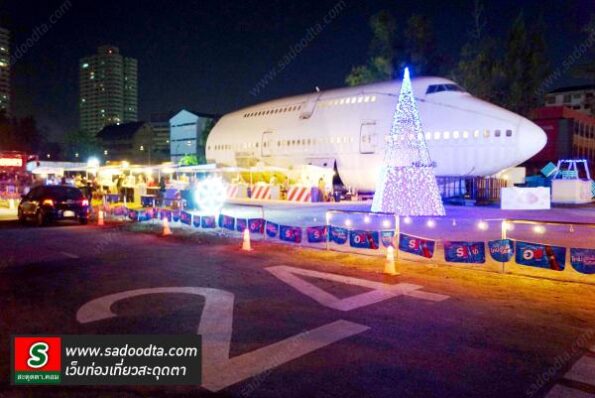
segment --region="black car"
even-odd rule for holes
[[[87,224],[89,215],[89,201],[79,189],[71,186],[58,185],[36,186],[26,195],[24,195],[18,207],[18,220],[23,223],[32,218],[39,227],[53,221],[67,219],[77,220],[81,224]]]

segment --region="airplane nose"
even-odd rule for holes
[[[518,126],[519,144],[518,149],[519,147],[520,154],[524,161],[532,157],[543,149],[547,142],[547,135],[540,127],[531,121],[525,118],[522,118]]]

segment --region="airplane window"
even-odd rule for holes
[[[490,132],[487,128],[484,132],[484,136],[485,138],[489,138],[490,136]]]
[[[454,131],[453,134],[453,139],[458,139],[459,137],[459,131]]]
[[[467,131],[463,131],[463,138],[466,139],[469,137],[469,132]]]
[[[446,140],[450,138],[450,133],[449,131],[445,131],[443,135],[443,138]]]
[[[501,135],[501,131],[499,130],[495,130],[494,135],[496,137],[500,137]]]
[[[437,130],[434,134],[434,138],[435,140],[439,140],[440,138],[440,132],[438,131]]]
[[[473,134],[474,138],[478,138],[480,134],[479,130],[475,130]]]
[[[431,132],[426,132],[425,134],[425,138],[426,140],[430,140],[432,139],[432,135]]]
[[[512,135],[512,130],[506,130],[506,135],[507,137],[511,137]]]

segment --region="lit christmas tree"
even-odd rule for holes
[[[412,89],[408,68],[405,68],[398,104],[394,114],[391,130],[386,137],[384,161],[377,184],[371,210],[375,212],[393,213],[397,215],[410,216],[444,215],[445,213],[434,172],[435,163],[431,161],[422,128]]]

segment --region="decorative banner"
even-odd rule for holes
[[[241,232],[243,232],[247,227],[247,220],[245,219],[239,219],[239,217],[236,221],[236,231]]]
[[[571,264],[574,269],[578,272],[585,274],[595,274],[595,249],[591,249],[571,248],[570,253]]]
[[[252,233],[256,233],[263,234],[264,232],[265,220],[263,219],[258,218],[254,219],[249,219],[248,221],[249,231]]]
[[[313,227],[309,227],[306,229],[308,242],[311,243],[319,243],[326,242],[327,238],[326,226],[315,226]]]
[[[498,262],[507,262],[511,260],[514,254],[514,241],[510,239],[503,239],[497,240],[488,241],[488,246],[490,254],[493,259]]]
[[[201,219],[201,227],[204,228],[216,228],[216,220],[215,216],[202,216]]]
[[[171,223],[172,219],[172,212],[168,210],[164,209],[160,209],[159,212],[159,219],[162,220],[165,218],[167,218]]]
[[[279,228],[278,224],[266,221],[266,233],[268,237],[274,238],[278,235],[277,234]]]
[[[564,270],[565,266],[565,261],[566,249],[561,247],[517,241],[516,243],[515,260],[517,264],[530,266],[560,271]]]
[[[139,213],[138,220],[141,221],[150,221],[153,217],[153,210],[151,209],[147,209],[149,210],[140,210]]]
[[[384,247],[394,247],[394,237],[395,231],[389,230],[391,231],[381,231],[381,240]]]
[[[234,231],[235,225],[235,218],[233,217],[221,214],[219,217],[219,226],[228,230]]]
[[[131,220],[136,221],[138,221],[139,217],[139,212],[135,210],[129,209],[128,212],[128,216]]]
[[[369,249],[379,249],[379,235],[378,231],[371,231],[355,230],[350,232],[350,247]]]
[[[435,245],[435,240],[428,240],[417,237],[404,234],[400,234],[399,239],[399,250],[427,258],[432,258],[434,253]]]
[[[485,255],[485,247],[484,242],[474,242],[452,241],[444,241],[444,253],[446,262],[465,263],[485,263],[486,258]]]
[[[290,242],[297,243],[301,243],[302,237],[302,229],[299,227],[295,227],[282,225],[279,227],[280,235],[279,234],[280,240]],[[268,223],[267,228],[268,230]]]
[[[344,228],[338,227],[332,227],[332,225],[329,229],[329,239],[330,241],[338,244],[341,245],[346,243],[348,239],[348,230]]]
[[[192,214],[185,211],[182,211],[180,214],[180,222],[187,225],[191,225],[192,223]]]
[[[199,228],[201,225],[201,216],[199,215],[194,215],[193,218],[192,224],[195,228]]]
[[[174,222],[179,222],[180,220],[180,211],[178,210],[176,210],[172,212],[172,218]]]

